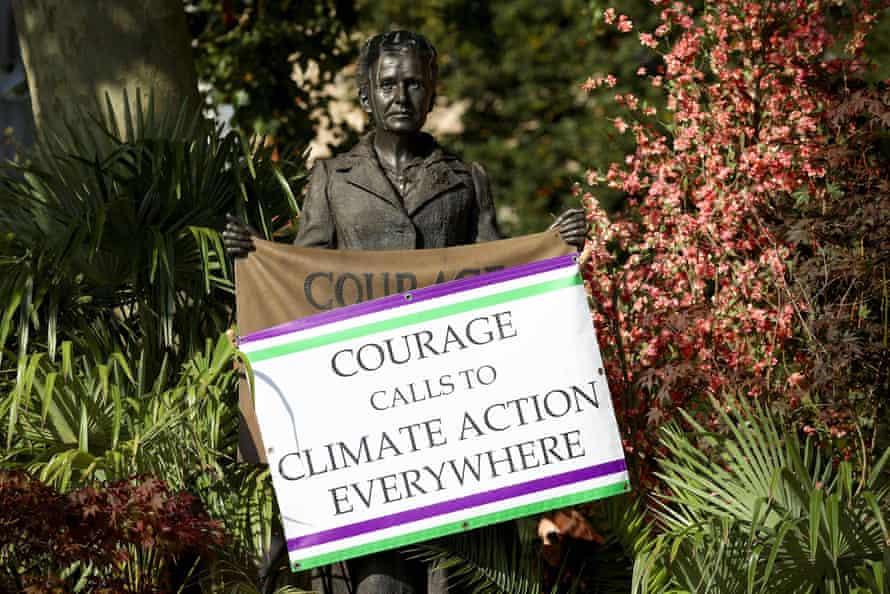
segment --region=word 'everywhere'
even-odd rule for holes
[[[577,429],[554,436],[547,436],[477,453],[473,455],[444,461],[436,468],[427,464],[418,469],[410,469],[336,487],[330,489],[336,516],[354,511],[354,503],[360,502],[367,509],[378,503],[389,503],[447,489],[451,484],[463,485],[469,482],[483,482],[501,476],[582,457],[586,454]]]

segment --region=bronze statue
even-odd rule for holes
[[[487,174],[478,163],[467,164],[442,149],[430,135],[420,132],[434,103],[437,74],[436,49],[421,35],[405,31],[394,31],[369,38],[361,50],[357,72],[360,104],[373,120],[373,130],[348,152],[315,164],[303,205],[296,245],[337,249],[383,250],[437,248],[500,239]],[[419,594],[426,591],[426,573],[395,552],[387,552],[351,561],[349,569],[358,593]],[[560,215],[552,224],[564,241],[581,250],[588,229],[583,209],[570,209]],[[231,216],[222,235],[228,255],[245,258],[253,248],[252,230]]]
[[[344,249],[376,250],[437,248],[500,239],[487,176],[481,166],[475,163],[469,166],[441,149],[434,139],[420,131],[434,102],[437,73],[436,50],[423,36],[405,31],[394,31],[370,38],[363,46],[358,63],[359,102],[375,123],[373,130],[348,152],[315,165],[302,211],[302,219],[295,245]],[[587,227],[583,209],[570,209],[559,216],[550,227],[558,229],[563,240],[580,249],[583,245]],[[251,230],[231,217],[223,235],[228,252],[234,257],[244,257],[252,249]]]

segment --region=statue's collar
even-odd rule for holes
[[[362,161],[369,159],[380,165],[374,147],[374,130],[363,136],[357,144],[339,157],[336,169],[342,171],[348,170],[355,165],[357,160]],[[428,148],[426,155],[411,162],[409,166],[421,164],[426,166],[444,160],[456,160],[455,156],[445,153],[432,136],[426,133],[421,133],[425,144]]]
[[[406,212],[409,216],[416,212],[425,204],[450,189],[466,182],[454,172],[455,163],[459,163],[456,157],[444,152],[430,135],[424,135],[429,143],[429,152],[410,166],[422,166],[424,169],[417,185],[406,197],[400,198],[387,178],[377,158],[373,145],[373,131],[363,137],[352,149],[333,160],[333,165],[336,170],[342,172],[346,182],[354,186],[377,196],[397,208]]]

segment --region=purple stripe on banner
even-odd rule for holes
[[[275,337],[297,331],[323,326],[351,318],[396,308],[456,293],[575,265],[577,255],[568,254],[470,277],[384,297],[319,313],[246,335],[240,338],[241,344]],[[409,293],[411,298],[405,299]]]
[[[479,506],[506,500],[525,495],[625,471],[627,467],[623,458],[589,467],[531,481],[471,495],[356,523],[294,538],[288,540],[288,550],[292,551],[372,532]]]

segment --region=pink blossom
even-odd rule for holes
[[[581,89],[586,92],[590,92],[596,89],[598,86],[596,79],[592,78],[589,78],[581,85]]]
[[[594,90],[604,85],[610,87],[614,87],[617,83],[617,79],[611,74],[604,76],[600,75],[588,78],[581,86],[581,89],[587,92]]]
[[[627,16],[622,14],[619,18],[617,26],[618,31],[625,33],[630,32],[633,28],[633,24],[631,20]]]
[[[799,372],[794,372],[789,376],[787,380],[787,384],[791,387],[795,387],[800,385],[804,379],[804,375]]]
[[[658,46],[658,42],[652,34],[648,33],[640,33],[639,37],[641,44],[647,47],[651,48],[655,48]]]
[[[616,117],[613,122],[614,126],[621,134],[625,133],[628,128],[628,124],[620,117]]]

